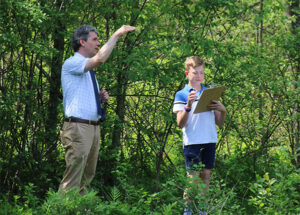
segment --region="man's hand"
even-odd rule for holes
[[[119,37],[131,31],[134,31],[136,28],[132,26],[124,25],[116,31],[111,37],[101,48],[97,54],[89,59],[85,66],[84,71],[86,72],[97,67],[106,62],[106,61],[110,55]]]
[[[114,34],[119,37],[120,36],[121,36],[129,32],[136,30],[136,28],[132,26],[124,25],[122,27],[117,30]]]
[[[214,99],[210,105],[208,105],[208,108],[212,110],[216,110],[224,113],[225,111],[226,113],[226,109],[225,106],[219,101],[215,100]]]
[[[100,97],[102,102],[105,103],[109,100],[109,96],[108,92],[104,89],[102,88],[100,91]]]

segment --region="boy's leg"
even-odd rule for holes
[[[214,143],[208,143],[210,144],[206,144],[202,145],[204,146],[202,150],[201,151],[201,155],[202,159],[201,161],[204,165],[204,167],[201,172],[200,176],[204,183],[207,185],[205,189],[206,191],[209,187],[209,184],[211,169],[215,168],[214,167],[215,155],[216,147],[215,149],[216,144]]]
[[[210,177],[211,169],[213,169],[214,168],[215,154],[216,149],[215,148],[216,144],[214,143],[208,143],[210,144],[205,144],[205,145],[202,151],[202,162],[205,166],[202,170],[200,176],[202,180],[206,185],[205,189],[204,187],[204,191],[203,196],[205,192],[207,189],[208,191],[210,181]],[[200,206],[201,210],[200,214],[207,214],[206,211],[206,210],[208,207],[207,203],[205,200],[204,205]]]
[[[202,180],[206,185],[205,189],[206,191],[209,187],[210,171],[211,173],[210,169],[203,168],[202,172],[200,173],[200,177]]]
[[[196,183],[199,187],[201,184],[201,179],[206,185],[204,191],[208,189],[209,187],[209,182],[211,169],[214,168],[215,152],[215,143],[211,143],[207,144],[201,144],[186,146],[184,147],[185,163],[186,163],[187,175],[191,179],[190,183]],[[188,195],[187,196],[188,189],[185,189],[183,197],[187,205],[191,202]],[[204,164],[204,168],[199,167],[200,164]],[[195,167],[196,164],[196,168],[192,168]]]
[[[199,178],[200,173],[196,171],[187,171],[187,176],[190,180],[189,183],[198,183],[196,184],[200,185]],[[190,203],[190,200],[188,194],[188,190],[190,189],[186,188],[184,192],[183,197],[186,202],[186,203]]]
[[[184,146],[185,166],[186,166],[187,176],[190,180],[189,183],[193,183],[200,184],[199,179],[199,178],[201,171],[201,167],[198,166],[201,164],[201,148],[200,144],[196,144],[198,145],[194,145]],[[187,188],[186,188],[183,195],[183,199],[184,199],[186,204],[188,204],[192,202],[192,200],[190,200],[188,193],[189,189]]]

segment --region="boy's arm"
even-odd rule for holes
[[[183,128],[185,126],[188,119],[189,112],[188,112],[184,110],[185,111],[178,111],[177,114],[177,125],[181,128]]]
[[[214,111],[215,115],[216,124],[220,127],[222,127],[224,124],[226,116],[226,112],[216,111]]]
[[[224,105],[219,101],[214,100],[211,102],[213,103],[207,106],[211,109],[214,110],[215,117],[215,121],[217,125],[221,127],[222,126],[223,126],[225,121],[226,115],[226,109]]]
[[[182,111],[178,111],[177,114],[177,125],[181,128],[182,128],[186,125],[188,118],[189,114],[193,114],[185,110]],[[186,105],[185,108],[187,109],[191,109],[192,107],[192,105],[196,98],[195,96],[197,92],[196,91],[192,91],[188,96],[188,100]]]

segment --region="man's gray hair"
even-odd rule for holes
[[[92,26],[87,25],[83,25],[79,27],[78,27],[75,31],[72,38],[72,46],[74,51],[77,52],[81,46],[80,41],[80,39],[87,41],[89,37],[89,32],[92,31],[98,34],[97,30]]]

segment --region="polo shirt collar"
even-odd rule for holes
[[[196,92],[202,93],[203,90],[206,89],[202,83],[201,84],[201,90],[199,91],[196,90],[187,84],[185,85],[184,90],[188,92],[189,93],[193,90],[198,91]]]

